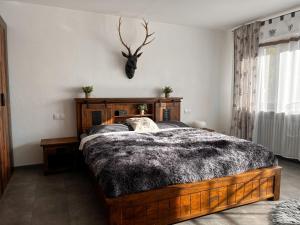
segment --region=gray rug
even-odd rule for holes
[[[274,207],[272,213],[272,220],[274,225],[290,225],[298,224],[300,225],[300,200],[292,199],[290,200],[289,200],[281,202]]]

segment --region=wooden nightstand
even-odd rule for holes
[[[76,137],[68,137],[64,138],[42,139],[40,144],[43,148],[44,168],[44,174],[55,173],[75,168],[77,160],[78,153],[79,139]]]

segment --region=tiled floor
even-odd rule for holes
[[[16,169],[13,175],[6,191],[0,202],[0,225],[100,225],[105,225],[104,212],[102,205],[99,203],[92,184],[89,178],[86,174],[77,172],[60,174],[56,175],[44,176],[40,167]],[[262,225],[271,224],[269,216],[272,205],[277,202],[266,201],[233,209],[177,224],[184,225],[247,225],[251,224],[256,225]],[[300,195],[300,163],[293,162],[284,160],[280,160],[280,165],[283,166],[281,199],[295,198]]]

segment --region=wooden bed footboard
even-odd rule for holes
[[[278,200],[280,193],[280,187],[281,167],[273,167],[253,170],[248,172],[236,175],[208,180],[200,182],[185,184],[173,185],[162,188],[115,198],[104,198],[109,212],[109,225],[166,225],[205,215],[216,212],[235,207],[267,199]]]

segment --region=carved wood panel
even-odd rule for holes
[[[160,103],[156,103],[156,121],[180,121],[180,102],[158,102]]]
[[[119,219],[122,220],[111,221],[111,225],[140,225],[144,224],[153,225],[164,225],[178,222],[184,220],[208,214],[230,208],[274,197],[275,184],[274,182],[275,176],[264,178],[258,178],[232,184],[228,184],[215,188],[187,193],[173,197],[143,204],[143,202],[132,202],[132,205],[124,206],[122,208],[118,208],[119,212]],[[115,208],[112,213],[115,215]]]
[[[84,131],[85,131],[95,125],[106,124],[111,124],[112,122],[112,110],[110,105],[104,104],[86,104],[82,105],[82,127]]]

